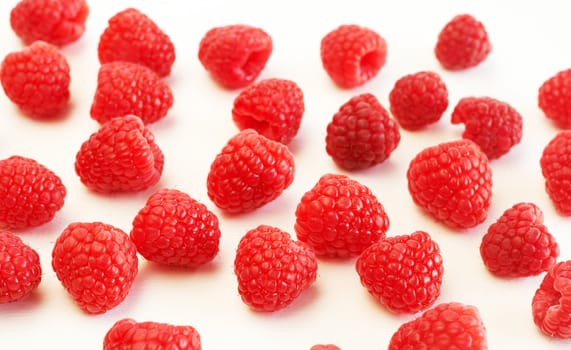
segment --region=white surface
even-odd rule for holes
[[[360,284],[353,261],[320,261],[317,282],[287,309],[270,314],[251,312],[240,300],[232,267],[237,240],[248,230],[260,224],[275,225],[293,234],[294,212],[300,197],[326,172],[339,172],[325,152],[325,127],[340,105],[353,95],[372,91],[388,109],[388,92],[400,76],[422,70],[433,70],[441,74],[449,89],[450,105],[440,123],[420,132],[401,131],[401,143],[385,164],[350,175],[373,190],[385,207],[391,221],[388,235],[406,234],[418,229],[428,231],[441,246],[445,269],[440,302],[457,301],[477,306],[486,325],[490,349],[570,349],[571,341],[552,340],[541,334],[533,324],[530,303],[542,276],[507,280],[492,277],[483,267],[478,248],[484,231],[503,211],[518,201],[532,201],[543,209],[546,224],[561,246],[560,260],[571,259],[570,219],[557,215],[546,194],[538,163],[543,147],[557,132],[537,108],[537,89],[546,78],[570,65],[571,51],[568,35],[571,31],[566,2],[474,1],[348,1],[328,2],[288,1],[278,4],[267,1],[92,1],[85,35],[77,42],[62,49],[71,66],[72,110],[66,119],[56,122],[36,122],[22,115],[1,92],[0,159],[17,154],[34,158],[60,175],[68,191],[65,205],[53,222],[21,234],[21,238],[40,252],[44,278],[37,291],[27,300],[0,306],[0,347],[15,349],[53,348],[68,349],[101,349],[104,335],[113,322],[125,317],[194,326],[200,332],[204,349],[308,349],[316,343],[335,343],[343,349],[385,349],[393,332],[404,322],[413,319],[415,315],[392,315],[372,299]],[[222,234],[220,252],[213,263],[195,271],[173,270],[148,264],[141,258],[139,274],[125,302],[104,315],[93,316],[80,312],[51,270],[51,250],[57,235],[72,221],[103,221],[129,232],[132,220],[152,190],[134,194],[98,195],[87,191],[74,173],[73,164],[78,148],[98,126],[88,115],[96,83],[98,39],[109,17],[131,5],[150,16],[174,41],[177,57],[169,82],[176,99],[167,118],[150,126],[165,156],[165,169],[159,186],[177,188],[200,200],[219,215]],[[198,44],[203,34],[213,26],[242,23],[263,27],[274,39],[274,51],[260,78],[279,77],[295,80],[304,91],[306,110],[299,134],[290,146],[296,157],[296,176],[293,184],[274,202],[250,214],[226,218],[207,197],[205,181],[210,164],[228,138],[237,131],[231,119],[232,101],[239,91],[226,91],[215,85],[197,60]],[[424,216],[414,205],[407,191],[405,174],[410,159],[424,147],[460,137],[463,127],[450,124],[450,114],[458,99],[471,95],[487,95],[511,103],[524,117],[524,139],[507,155],[493,162],[493,200],[486,223],[462,233],[454,232]],[[320,65],[319,48],[320,38],[336,26],[349,23],[364,25],[376,30],[388,41],[388,62],[375,79],[353,91],[336,89]],[[439,29],[454,15],[469,12],[485,23],[494,48],[486,61],[476,69],[452,73],[441,70],[432,52]],[[17,0],[1,0],[0,5],[0,57],[23,47],[9,26],[9,12]]]

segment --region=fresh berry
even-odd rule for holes
[[[543,214],[539,207],[532,203],[518,203],[505,211],[499,219],[489,227],[481,242],[480,251],[483,261],[488,270],[495,275],[503,277],[522,277],[536,275],[548,270],[555,264],[559,253],[559,246],[554,238],[543,224]]]
[[[138,191],[146,189],[158,183],[162,173],[164,162],[164,156],[159,147],[155,144],[153,135],[144,125],[139,117],[132,115],[115,118],[103,124],[98,131],[92,134],[82,145],[76,156],[75,165],[75,170],[82,183],[93,191],[104,193]]]
[[[555,125],[563,129],[571,129],[571,69],[567,69],[558,72],[553,76],[544,81],[539,89],[538,96],[538,103],[539,107],[543,112],[547,118],[553,121]]]
[[[11,232],[0,229],[0,304],[14,302],[23,299],[31,294],[40,284],[42,272],[39,255],[36,251],[21,240],[21,238]]]
[[[554,136],[544,148],[540,161],[540,165],[543,176],[545,180],[545,187],[546,191],[557,211],[563,215],[571,215],[571,130],[565,130],[558,133]]]
[[[98,56],[101,64],[116,61],[125,61],[137,63],[148,67],[156,72],[159,76],[164,77],[169,75],[173,64],[176,58],[175,49],[170,37],[150,18],[145,14],[134,8],[128,8],[117,13],[109,19],[107,27],[100,37],[98,48]]]
[[[477,66],[485,60],[491,51],[492,47],[488,34],[483,24],[478,20],[469,14],[460,14],[451,19],[443,28],[439,34],[435,48],[435,54],[437,59],[444,68],[450,70],[461,70]]]
[[[85,31],[85,23],[89,14],[89,7],[86,0],[21,0],[12,10],[10,14],[10,23],[12,28],[18,37],[20,37],[25,44],[29,44],[39,40],[47,42],[57,46],[63,46],[78,40],[82,36]]]
[[[339,87],[348,89],[356,87],[364,84],[376,76],[384,65],[386,61],[387,49],[386,41],[376,32],[369,28],[351,24],[339,26],[325,35],[321,40],[320,51],[322,64],[326,72],[329,76]]]
[[[341,350],[339,347],[333,344],[318,344],[311,347],[310,350]]]
[[[198,58],[205,69],[217,83],[226,88],[231,89],[243,88],[253,82],[262,72],[273,50],[273,44],[271,36],[262,29],[242,24],[234,24],[220,27],[215,27],[207,31],[199,43]]]
[[[355,96],[341,106],[327,126],[326,133],[326,151],[338,166],[347,170],[354,170],[367,168],[384,162],[396,148],[400,141],[400,132],[397,124],[389,115],[385,108],[381,105],[375,96],[369,93],[364,93]]]
[[[304,243],[292,240],[290,234],[277,228],[265,225],[260,225],[246,233],[241,239],[237,248],[234,264],[234,271],[238,281],[238,291],[244,303],[254,310],[272,312],[285,308],[298,298],[301,293],[309,288],[316,279],[317,263],[313,250]]]
[[[448,91],[445,83],[437,73],[430,71],[421,71],[416,73],[406,75],[397,80],[389,94],[390,110],[392,114],[402,128],[413,131],[417,130],[439,121],[449,105],[448,96]]]
[[[164,188],[156,191],[148,199],[145,205],[138,213],[134,219],[130,237],[135,244],[139,253],[146,259],[160,264],[173,265],[185,267],[196,267],[204,264],[214,259],[219,249],[220,232],[218,218],[203,204],[192,198],[187,194],[178,190]]]
[[[240,130],[249,129],[254,129],[259,133],[272,140],[287,144],[292,140],[299,130],[303,114],[305,109],[303,92],[295,82],[289,80],[273,78],[274,79],[266,79],[252,85],[243,90],[235,99],[232,111],[233,120]]]
[[[66,194],[66,188],[59,177],[43,165],[32,159],[20,156],[12,156],[6,159],[0,160],[0,227],[13,230],[20,230],[44,224],[50,222],[58,211],[63,207]]]
[[[8,98],[26,114],[34,118],[41,119],[60,117],[68,105],[70,97],[70,68],[66,58],[57,47],[42,41],[37,41],[20,51],[9,53],[2,62],[0,68],[0,81]]]
[[[409,235],[403,235],[385,238],[373,244],[362,252],[356,262],[356,269],[362,284],[376,300],[393,313],[415,313],[431,306],[440,295],[443,275],[444,270],[439,246],[426,232],[417,231]]]
[[[480,316],[479,310],[475,306],[467,305],[455,302],[450,303],[442,303],[433,308],[426,311],[419,317],[400,326],[390,339],[388,350],[419,349],[450,350],[488,350],[486,331],[485,326]]]
[[[52,267],[58,279],[80,308],[86,312],[92,314],[103,313],[121,304],[127,296],[138,271],[138,260],[135,246],[127,234],[120,229],[100,222],[85,223],[81,222],[75,222],[68,225],[56,240],[52,253]]]
[[[488,158],[474,142],[467,140],[456,140],[442,143],[425,148],[414,157],[410,163],[407,171],[408,189],[414,203],[434,218],[451,228],[461,229],[473,227],[481,223],[486,219],[488,210],[491,204],[492,186],[492,173]]]
[[[295,213],[296,219],[294,227],[299,240],[306,243],[313,248],[317,256],[336,258],[346,258],[358,256],[363,250],[384,237],[389,226],[389,219],[383,206],[369,188],[348,176],[339,174],[325,174],[319,180],[316,185],[304,194],[297,206]]]
[[[212,163],[207,178],[207,192],[210,199],[221,209],[228,213],[242,213],[252,211],[274,200],[282,194],[293,182],[295,170],[294,157],[287,147],[281,143],[271,140],[251,129],[247,129],[238,133],[229,140]]]
[[[201,350],[201,340],[200,335],[194,327],[187,325],[175,325],[151,321],[142,322],[138,322],[132,319],[124,318],[114,323],[105,335],[103,343],[103,350],[151,349],[194,350]]]

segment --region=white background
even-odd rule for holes
[[[562,247],[560,260],[571,259],[570,219],[557,214],[545,192],[538,161],[543,148],[558,131],[537,108],[537,90],[544,80],[571,65],[570,25],[566,1],[358,1],[321,2],[301,1],[144,1],[90,1],[91,10],[84,36],[77,42],[62,48],[71,66],[72,109],[66,118],[53,122],[37,122],[26,117],[0,92],[0,155],[2,159],[16,154],[36,159],[59,175],[68,189],[65,205],[52,222],[19,235],[40,253],[43,270],[42,283],[29,299],[0,306],[0,347],[15,349],[51,348],[70,349],[100,349],[105,332],[120,318],[193,325],[200,332],[204,349],[308,349],[316,343],[335,343],[343,349],[386,349],[391,336],[401,324],[416,316],[390,314],[361,287],[353,261],[319,261],[318,281],[287,309],[270,314],[251,312],[240,299],[232,267],[237,242],[246,231],[260,224],[274,225],[293,234],[294,210],[303,193],[311,188],[321,175],[330,172],[346,173],[335,167],[325,151],[325,127],[340,105],[357,93],[373,92],[388,109],[388,95],[395,81],[403,75],[425,69],[439,72],[449,88],[450,106],[439,123],[417,133],[401,130],[401,142],[388,161],[374,168],[348,174],[372,189],[387,210],[391,223],[388,236],[427,230],[440,245],[446,269],[439,302],[457,301],[478,306],[486,326],[490,349],[570,349],[571,341],[552,340],[540,333],[532,321],[531,299],[543,276],[508,280],[491,277],[480,260],[479,243],[488,226],[515,202],[532,201],[543,210],[546,225]],[[219,212],[206,195],[206,177],[211,162],[226,142],[237,130],[231,119],[232,102],[239,91],[227,91],[214,84],[197,59],[199,41],[208,28],[240,22],[261,27],[273,37],[274,51],[260,78],[279,77],[293,80],[304,90],[306,109],[298,135],[290,146],[296,160],[296,176],[292,185],[274,202],[250,214],[228,217]],[[166,119],[149,126],[166,157],[161,183],[148,191],[132,194],[102,195],[91,193],[81,184],[73,169],[75,155],[80,146],[99,125],[88,116],[98,72],[97,43],[109,17],[131,5],[150,16],[173,39],[177,57],[171,76],[167,78],[176,99]],[[121,305],[103,315],[86,315],[74,304],[51,270],[51,252],[55,239],[68,223],[76,221],[103,221],[129,232],[132,220],[150,193],[159,186],[176,188],[203,202],[219,216],[222,235],[219,254],[212,263],[193,271],[162,268],[140,259],[139,272],[128,298]],[[487,221],[470,230],[454,232],[426,217],[412,202],[406,186],[406,169],[413,156],[425,147],[460,137],[464,126],[450,124],[450,112],[461,97],[486,95],[508,102],[524,116],[523,140],[507,155],[493,162],[493,200]],[[384,37],[388,45],[387,63],[378,76],[363,86],[349,91],[336,88],[322,69],[318,50],[321,38],[336,26],[351,23],[369,26]],[[432,54],[438,32],[451,17],[462,12],[471,13],[486,25],[494,49],[481,66],[462,72],[445,72]],[[9,12],[17,0],[1,0],[0,5],[0,57],[24,47],[9,26]]]

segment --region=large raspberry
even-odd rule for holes
[[[544,148],[542,155],[540,159],[540,163],[542,174],[545,180],[545,188],[547,193],[558,212],[564,215],[571,215],[571,130],[561,131],[554,136]]]
[[[558,72],[553,76],[544,81],[540,87],[538,93],[538,105],[548,119],[552,120],[556,126],[565,129],[571,129],[571,69],[567,69]]]

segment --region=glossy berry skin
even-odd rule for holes
[[[358,256],[363,250],[384,237],[389,226],[389,219],[383,206],[369,188],[348,176],[339,174],[325,174],[319,180],[316,185],[305,193],[298,204],[295,213],[296,219],[294,227],[299,240],[306,243],[313,248],[317,256],[343,259]]]
[[[67,191],[60,178],[52,171],[33,159],[20,156],[12,156],[6,159],[0,160],[0,228],[15,230],[22,230],[44,224],[52,221],[58,211],[63,207]]]
[[[540,161],[540,165],[543,176],[545,180],[545,188],[548,195],[556,209],[561,214],[567,216],[571,215],[571,130],[565,130],[558,133],[554,136],[544,148]]]
[[[148,260],[161,264],[193,268],[204,264],[214,259],[218,252],[220,236],[219,222],[215,214],[208,210],[206,206],[192,198],[187,194],[178,190],[164,188],[156,191],[149,197],[145,205],[137,214],[134,219],[130,237],[135,244],[139,253]]]
[[[292,240],[290,234],[276,227],[261,225],[248,231],[241,239],[238,245],[234,262],[234,270],[238,283],[238,291],[243,302],[255,311],[273,312],[287,307],[315,282],[318,265],[313,250],[304,243]]]
[[[474,142],[467,140],[456,140],[442,143],[425,148],[411,160],[407,172],[408,188],[414,203],[435,219],[449,227],[455,229],[471,228],[483,222],[486,218],[491,203],[492,189],[492,173],[488,158]]]
[[[558,127],[562,129],[571,129],[571,69],[567,69],[558,72],[554,75],[543,82],[538,91],[538,105],[547,118],[553,122]]]
[[[386,62],[387,50],[387,45],[385,39],[372,29],[352,24],[341,25],[329,32],[322,38],[320,46],[320,55],[323,67],[326,72],[336,85],[347,90],[362,85],[369,81],[377,75]]]
[[[385,108],[381,105],[375,96],[369,93],[364,93],[353,97],[341,106],[327,126],[325,143],[327,153],[339,167],[348,170],[356,170],[368,168],[381,163],[385,161],[397,147],[400,141],[400,132],[397,124],[389,115]]]
[[[259,133],[272,140],[287,144],[291,141],[298,132],[305,109],[303,92],[299,86],[293,81],[285,79],[271,78],[253,84],[247,87],[235,98],[232,111],[232,116],[234,122],[240,130],[249,129],[254,129]]]
[[[138,271],[138,260],[135,246],[127,234],[120,229],[101,222],[75,222],[68,225],[60,234],[55,243],[52,252],[52,267],[58,279],[78,306],[85,312],[89,314],[100,314],[114,308],[123,302],[127,296]]]

